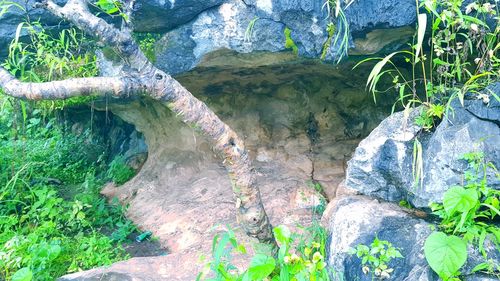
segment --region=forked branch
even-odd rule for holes
[[[171,76],[154,66],[146,57],[134,41],[128,29],[118,29],[94,15],[89,11],[85,0],[70,0],[62,7],[50,0],[41,4],[55,15],[71,22],[82,30],[95,36],[109,47],[114,47],[131,73],[125,73],[120,78],[92,78],[70,79],[62,82],[34,83],[21,83],[4,70],[0,70],[0,85],[8,95],[20,98],[35,99],[63,99],[75,96],[94,94],[102,95],[109,93],[117,97],[125,97],[135,94],[143,93],[154,99],[164,103],[186,123],[197,127],[212,140],[215,149],[221,152],[224,157],[224,165],[228,171],[236,201],[239,221],[249,236],[256,237],[262,242],[275,243],[271,225],[263,206],[259,189],[256,180],[256,174],[242,139],[211,110]]]

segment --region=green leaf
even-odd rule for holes
[[[462,213],[466,213],[475,206],[478,202],[478,194],[476,190],[472,189],[465,189],[459,186],[456,186],[449,189],[445,194],[443,200],[443,205],[446,213],[450,215],[457,211]]]
[[[33,274],[31,270],[29,268],[25,267],[24,267],[15,272],[12,276],[12,281],[31,281],[33,278]]]
[[[283,245],[287,245],[288,244],[290,240],[291,234],[290,230],[286,226],[282,225],[279,226],[274,228],[273,231],[277,242]]]
[[[256,254],[252,259],[247,273],[250,280],[262,280],[270,275],[273,271],[276,265],[274,258],[268,256],[263,254]]]
[[[433,232],[426,240],[424,246],[424,251],[426,259],[430,266],[442,279],[446,280],[451,277],[456,275],[459,269],[463,266],[467,259],[467,245],[463,240],[456,236],[448,236],[442,232]]]
[[[418,60],[421,51],[424,38],[426,29],[427,21],[427,15],[424,13],[418,15],[418,24],[417,43],[416,48],[415,59]]]
[[[400,52],[395,52],[390,54],[389,54],[376,64],[370,73],[368,78],[367,81],[367,86],[370,92],[374,92],[377,82],[377,78],[380,73],[382,69],[390,60],[393,56],[399,53]]]
[[[480,271],[487,270],[489,266],[488,263],[481,263],[479,264],[472,269],[472,272],[476,272]]]

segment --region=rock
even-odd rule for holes
[[[413,185],[412,170],[412,155],[410,152],[413,145],[412,141],[421,129],[419,126],[414,125],[413,119],[419,114],[419,109],[412,111],[406,119],[403,112],[399,112],[392,115],[386,119],[366,138],[360,143],[348,165],[346,172],[346,183],[347,187],[357,190],[363,194],[380,198],[390,201],[398,201],[403,199]]]
[[[345,73],[353,66],[348,64],[336,67],[319,63],[291,64],[286,62],[262,66],[243,67],[219,66],[201,67],[177,77],[181,83],[212,109],[243,138],[252,158],[256,173],[256,178],[267,213],[273,225],[308,226],[313,216],[318,218],[322,215],[312,211],[324,207],[324,198],[309,186],[316,176],[332,185],[330,196],[334,196],[336,189],[335,183],[343,179],[344,155],[350,155],[360,140],[344,136],[345,126],[360,113],[353,109],[345,110],[342,119],[337,112],[337,106],[342,108],[351,103],[343,91],[354,92],[364,77],[348,75],[353,84],[345,84]],[[251,244],[255,242],[244,235],[236,220],[234,196],[227,173],[208,139],[183,123],[163,104],[147,99],[138,99],[133,101],[108,103],[108,109],[126,123],[132,123],[144,137],[148,152],[147,160],[134,178],[119,187],[108,185],[103,191],[107,196],[116,197],[122,202],[129,205],[127,216],[143,230],[151,231],[164,248],[168,249],[176,259],[163,259],[165,266],[171,266],[160,280],[195,280],[200,268],[197,264],[200,255],[210,256],[212,243],[218,225],[227,225],[234,228],[239,241]],[[130,263],[126,262],[82,274],[113,272],[125,274],[126,267],[132,268],[129,276],[140,276],[138,270],[144,270],[144,276],[157,276],[158,270],[145,266],[140,269],[135,259]],[[370,96],[358,94],[356,99],[363,107],[367,117],[380,122],[384,110],[388,113],[391,109],[374,105]],[[318,127],[320,137],[313,146],[307,134],[308,118],[311,112],[316,116],[321,115],[321,123]],[[116,130],[117,144],[125,143],[123,152],[129,151],[125,147],[142,147],[131,144],[136,137],[130,137],[133,132]],[[238,55],[242,61],[273,61],[269,54]],[[334,90],[344,97],[335,104],[327,102]],[[178,274],[186,274],[185,279],[177,279]],[[101,109],[105,108],[95,101],[95,106]],[[316,161],[318,170],[312,173]],[[154,261],[140,260],[145,263]],[[367,131],[362,131],[364,137]]]
[[[452,105],[454,109],[454,114],[440,124],[432,135],[423,149],[424,176],[423,189],[418,189],[416,193],[410,196],[412,203],[418,207],[426,207],[431,202],[441,202],[444,194],[450,186],[461,184],[463,180],[463,175],[467,167],[466,160],[459,160],[465,153],[476,152],[483,152],[486,160],[492,162],[496,167],[500,167],[500,126],[491,120],[477,116],[482,115],[494,117],[495,113],[499,111],[499,102],[492,102],[488,108],[481,100],[467,100],[463,108],[456,99]],[[500,188],[500,181],[491,171],[488,176],[488,184],[495,188]]]
[[[131,21],[132,21],[135,32],[143,32],[162,33],[184,24],[190,21],[203,11],[221,4],[225,1],[223,0],[206,0],[202,1],[196,0],[142,0],[133,2],[132,15]]]
[[[200,63],[205,55],[221,49],[228,49],[241,53],[246,53],[258,51],[280,52],[285,50],[285,26],[291,30],[291,36],[298,49],[299,57],[320,58],[327,40],[329,40],[326,28],[331,19],[323,7],[322,1],[258,0],[250,0],[246,1],[232,0],[221,1],[213,0],[194,5],[184,13],[179,13],[167,20],[165,16],[195,1],[190,0],[163,2],[155,0],[147,0],[135,2],[136,11],[133,17],[138,31],[167,30],[181,23],[178,27],[167,32],[156,45],[157,66],[172,74],[178,74],[191,69]],[[399,28],[410,25],[415,21],[415,2],[411,0],[398,1],[392,0],[360,0],[353,3],[346,11],[346,16],[352,32],[348,36],[353,47],[352,39],[363,38],[365,34],[375,28]],[[362,49],[381,50],[385,46],[371,36],[369,42],[364,41]],[[338,59],[338,45],[331,44],[325,60],[332,61]],[[163,18],[157,24],[145,24],[156,18]],[[387,45],[401,40],[399,36],[388,41]],[[369,45],[375,41],[376,47]],[[378,32],[382,36],[388,33]],[[249,29],[251,22],[254,26]]]
[[[385,28],[396,28],[410,25],[416,21],[416,10],[415,1],[409,0],[384,0],[380,1],[368,0],[355,0],[345,12],[346,17],[350,25],[351,32],[359,34],[365,33],[374,29]]]
[[[349,254],[349,249],[355,248],[359,244],[370,245],[376,236],[381,240],[387,240],[400,251],[404,258],[395,258],[389,263],[389,267],[395,269],[390,278],[384,280],[413,281],[437,281],[438,277],[427,264],[423,251],[423,246],[427,237],[432,233],[431,228],[432,224],[411,215],[409,210],[401,208],[395,204],[379,202],[375,199],[362,196],[348,196],[331,203],[336,205],[328,222],[329,242],[328,264],[332,267],[334,274],[333,280],[354,280],[367,281],[372,280],[370,274],[363,274],[361,260],[354,255]],[[461,272],[473,280],[490,280],[472,274],[471,269],[476,265],[484,261],[481,254],[469,247],[468,259]],[[488,256],[495,260],[500,259],[500,254],[492,243],[487,244]]]
[[[387,32],[387,29],[377,29],[369,32],[363,37],[354,39],[354,47],[349,52],[350,55],[370,55],[378,53],[385,49],[389,49],[386,51],[394,51],[399,48],[405,43],[411,39],[415,32],[414,28],[407,26],[391,29],[391,32]]]
[[[174,254],[163,256],[153,257],[133,258],[125,261],[119,262],[107,267],[103,267],[86,271],[69,274],[57,279],[59,281],[158,281],[162,280],[177,281],[191,281],[196,279],[196,274],[202,270],[202,263],[191,262],[197,260],[197,254],[193,252],[192,253]]]
[[[379,203],[377,200],[365,197],[352,196],[340,199],[332,213],[328,226],[328,230],[331,234],[329,240],[330,250],[328,258],[328,263],[339,276],[343,276],[344,280],[372,280],[370,275],[362,273],[361,261],[354,255],[349,254],[349,250],[359,244],[370,245],[376,235],[380,240],[387,240],[400,250],[405,259],[393,259],[389,265],[394,271],[390,280],[412,281],[417,280],[438,280],[432,277],[432,271],[427,265],[423,255],[423,244],[426,238],[431,232],[427,223],[422,220],[413,218],[403,212],[395,205],[387,203]]]
[[[137,0],[132,2],[131,20],[135,32],[163,33],[163,38],[156,43],[156,65],[172,74],[178,74],[191,69],[203,61],[204,56],[219,50],[227,49],[242,53],[247,53],[259,51],[276,52],[285,51],[285,26],[291,30],[291,37],[297,46],[299,57],[320,58],[328,38],[326,28],[332,19],[328,17],[322,1],[312,0],[302,1],[280,0],[208,0],[204,1],[188,0]],[[349,43],[354,47],[357,41],[368,52],[384,49],[384,45],[371,34],[368,40],[363,40],[366,34],[374,29],[397,28],[411,25],[415,20],[415,3],[411,0],[398,1],[392,0],[356,0],[346,11],[346,17],[350,26]],[[0,20],[0,45],[3,51],[15,34],[16,26],[23,20],[24,12],[17,8],[11,8]],[[58,26],[60,20],[44,10],[32,8],[33,0],[26,3],[17,1],[26,7],[31,19],[38,19],[49,28]],[[337,60],[339,46],[331,44],[326,57],[328,61]],[[396,39],[387,40],[389,45],[400,40]],[[397,34],[380,32],[381,38],[388,34]],[[251,22],[254,26],[249,29]]]
[[[500,142],[499,111],[499,102],[492,99],[489,105],[484,104],[482,100],[466,100],[463,108],[457,98],[451,105],[454,110],[436,129],[434,133],[426,133],[418,137],[423,147],[423,184],[415,183],[412,171],[413,151],[413,141],[421,129],[412,122],[420,110],[414,110],[406,121],[402,113],[396,113],[385,120],[365,139],[361,142],[349,164],[346,173],[346,185],[364,194],[390,201],[409,200],[415,207],[427,207],[432,202],[441,202],[443,195],[450,186],[461,184],[464,172],[467,168],[467,163],[460,159],[465,153],[474,152],[483,152],[487,160],[493,163],[496,167],[500,167],[500,152],[497,147]],[[491,172],[488,176],[489,184],[495,188],[500,188],[500,182]],[[498,83],[489,87],[491,89],[499,89]]]

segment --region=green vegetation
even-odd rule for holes
[[[285,40],[285,48],[288,49],[292,49],[292,50],[297,56],[298,52],[298,48],[293,40],[291,36],[291,32],[293,32],[287,27],[286,26],[284,30]]]
[[[395,258],[403,258],[403,257],[397,248],[396,248],[389,242],[385,240],[380,240],[376,236],[370,246],[358,244],[355,249],[350,250],[351,254],[356,254],[357,257],[361,259],[363,273],[366,274],[371,273],[372,279],[374,278],[385,279],[390,278],[390,274],[395,270],[389,267],[391,260]]]
[[[54,118],[45,123],[31,129],[17,140],[13,137],[17,132],[12,129],[12,135],[3,135],[0,142],[0,277],[9,280],[16,274],[30,272],[39,280],[51,280],[66,273],[108,264],[126,258],[126,254],[117,243],[122,240],[134,229],[122,227],[132,225],[124,216],[122,207],[118,204],[109,204],[98,194],[103,181],[94,175],[103,171],[103,165],[95,167],[95,160],[88,157],[100,145],[92,141],[88,132],[77,136],[67,133],[56,127]],[[110,237],[102,234],[101,229],[114,231]],[[96,155],[99,163],[105,155]]]
[[[244,41],[247,42],[251,42],[253,36],[255,23],[256,23],[258,19],[259,21],[259,17],[255,16],[249,23],[245,32]]]
[[[480,93],[487,85],[500,79],[500,60],[497,55],[500,48],[500,17],[498,17],[498,7],[485,1],[475,1],[467,5],[465,13],[461,10],[465,1],[457,0],[426,0],[416,4],[428,12],[418,14],[418,26],[416,34],[409,50],[397,51],[383,58],[369,58],[359,63],[375,60],[380,60],[374,67],[368,78],[367,85],[375,100],[377,95],[393,91],[398,94],[394,107],[400,106],[407,110],[418,105],[422,105],[421,115],[416,122],[425,129],[429,130],[433,128],[439,120],[449,112],[451,101],[458,98],[463,105],[466,92],[471,94],[487,103],[491,96],[500,99],[495,93]],[[393,81],[393,85],[387,89],[378,89],[378,82],[384,77],[388,77]],[[411,71],[408,75],[397,63],[400,59],[409,65]],[[487,17],[493,19],[497,24],[492,29],[486,22]],[[429,18],[432,25],[426,26]],[[426,41],[426,33],[430,35]],[[430,46],[425,45],[429,40]]]
[[[5,97],[0,92],[0,280],[53,280],[63,274],[109,264],[128,257],[120,245],[135,228],[124,216],[124,208],[116,202],[110,204],[98,194],[106,176],[106,144],[87,130],[74,135],[56,116],[59,108],[72,104],[86,102],[92,99],[83,98],[60,102],[28,102]],[[95,76],[97,72],[95,57],[85,35],[74,29],[67,29],[55,34],[49,33],[37,22],[32,23],[26,22],[18,26],[15,38],[9,48],[9,55],[3,66],[23,81],[41,82],[72,77]],[[123,171],[119,169],[111,175],[123,181]],[[29,35],[29,40],[20,41],[20,35],[23,30]]]
[[[121,156],[116,156],[113,160],[109,165],[109,167],[107,171],[107,177],[111,180],[117,185],[121,185],[129,180],[134,176],[135,176],[135,171],[126,164],[125,159],[124,157],[120,155]]]
[[[128,21],[128,15],[124,13],[123,9],[123,5],[122,2],[115,0],[98,0],[93,3],[93,4],[96,8],[108,15],[113,16],[118,16],[122,18],[124,19],[122,20]]]
[[[483,244],[489,238],[500,252],[500,228],[492,222],[500,216],[500,192],[488,186],[487,176],[488,171],[495,173],[496,177],[500,178],[500,172],[490,163],[486,163],[482,153],[468,153],[463,157],[469,164],[469,170],[464,174],[465,185],[451,187],[444,195],[442,204],[435,203],[431,204],[432,211],[441,218],[440,231],[432,234],[426,241],[424,250],[427,261],[433,270],[444,280],[459,280],[460,270],[467,258],[467,243],[479,249],[485,259],[489,258]],[[486,271],[491,274],[500,268],[498,261],[482,263],[476,266],[477,271]]]
[[[334,23],[330,22],[327,26],[327,29],[328,37],[326,41],[323,46],[321,57],[322,60],[324,60],[331,45],[331,43],[332,39],[335,34],[336,30],[336,27]]]
[[[331,20],[327,26],[327,30],[328,38],[323,47],[321,59],[324,59],[331,45],[336,46],[338,45],[338,57],[336,63],[339,63],[344,57],[348,55],[349,43],[349,23],[348,23],[344,13],[344,10],[348,8],[355,0],[344,0],[344,4],[342,4],[342,0],[325,0],[322,9],[326,10],[327,14],[327,19]],[[337,23],[332,22],[333,19],[337,19]],[[333,43],[331,42],[333,37]]]
[[[161,38],[161,34],[151,33],[134,33],[133,36],[136,42],[138,43],[141,50],[149,60],[153,63],[155,63],[157,58],[156,57],[156,49],[155,45],[157,41]]]
[[[237,280],[246,281],[269,280],[291,281],[306,280],[321,281],[330,280],[329,273],[326,267],[325,255],[326,251],[326,241],[327,235],[325,229],[314,223],[311,227],[302,229],[302,233],[293,233],[285,226],[279,226],[273,229],[274,234],[279,247],[277,254],[273,255],[273,250],[268,247],[255,247],[255,253],[247,269],[242,273],[238,272],[237,268],[231,263],[232,256],[230,255],[235,251],[241,254],[246,254],[247,252],[245,247],[237,242],[233,231],[229,230],[221,235],[215,235],[212,250],[212,259],[207,263],[203,272],[199,274],[197,280]],[[210,272],[215,275],[213,279],[205,279]]]
[[[15,38],[11,43],[9,47],[9,54],[6,61],[1,65],[13,75],[23,81],[36,82],[42,82],[54,80],[59,80],[68,77],[89,77],[96,76],[98,72],[94,51],[90,40],[81,32],[73,28],[65,29],[54,35],[45,30],[39,22],[24,22],[18,25]],[[41,101],[37,103],[37,108],[45,114],[55,109],[60,109],[66,106],[91,102],[94,97],[79,97],[70,99],[63,101]],[[29,36],[29,41],[21,40],[20,35],[25,31]],[[21,102],[21,106],[28,106],[26,102]]]

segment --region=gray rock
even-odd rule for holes
[[[362,196],[349,196],[329,204],[336,204],[328,223],[329,241],[328,265],[332,267],[334,274],[333,280],[352,280],[367,281],[372,280],[370,274],[363,274],[361,260],[355,255],[350,255],[349,250],[355,247],[359,244],[370,245],[375,237],[388,241],[402,253],[403,257],[390,260],[389,267],[395,269],[390,278],[384,280],[419,281],[437,281],[438,277],[427,264],[423,251],[423,246],[428,236],[432,233],[431,228],[432,224],[413,216],[409,210],[401,208],[395,204],[379,202],[375,199]],[[472,274],[471,269],[476,265],[484,261],[480,253],[469,246],[468,260],[461,271],[470,280],[492,280],[490,276],[484,276]],[[500,254],[492,244],[488,242],[486,248],[489,257],[496,260],[500,259]]]
[[[291,31],[291,36],[298,49],[298,56],[312,58],[320,58],[327,40],[334,40],[328,37],[326,27],[332,19],[322,7],[323,1],[271,0],[227,0],[208,9],[204,10],[193,18],[189,15],[190,21],[165,34],[163,39],[157,43],[157,65],[172,74],[177,74],[191,69],[200,63],[206,54],[222,49],[228,49],[241,53],[260,51],[278,52],[285,51],[285,41],[284,30],[287,26]],[[364,37],[367,32],[375,28],[398,28],[412,24],[415,20],[415,3],[411,0],[398,1],[390,0],[379,1],[373,0],[361,0],[354,3],[346,11],[346,16],[352,32],[348,34],[349,46],[354,47],[354,38]],[[339,42],[331,44],[326,54],[326,61],[332,61],[337,60],[340,54],[339,49]],[[250,22],[257,18],[251,34],[246,33]],[[142,19],[139,14],[134,16],[137,22]],[[337,32],[342,32],[343,28],[337,28]],[[135,30],[141,30],[140,24]],[[142,17],[149,15],[145,12]],[[156,17],[152,13],[151,18]],[[338,20],[336,25],[340,26]]]
[[[447,119],[443,120],[434,133],[423,133],[417,138],[421,141],[423,148],[423,184],[414,182],[412,168],[414,139],[420,132],[420,128],[413,121],[419,110],[413,111],[406,122],[403,113],[397,113],[384,120],[366,139],[361,142],[349,164],[346,173],[346,185],[364,194],[373,196],[390,201],[409,200],[415,207],[427,207],[432,202],[441,202],[443,195],[449,187],[462,183],[463,175],[467,167],[466,161],[460,159],[465,153],[476,152],[483,152],[487,160],[493,163],[496,167],[500,167],[500,150],[499,103],[492,98],[489,105],[480,100],[466,100],[463,108],[457,99],[451,105],[455,112],[449,115]],[[490,186],[496,188],[500,187],[500,182],[491,172],[488,176]],[[491,85],[490,89],[497,91],[499,85]]]
[[[370,274],[363,274],[360,259],[349,253],[350,249],[354,248],[359,244],[370,245],[376,236],[382,240],[387,240],[399,249],[404,258],[394,259],[389,263],[389,267],[393,268],[394,272],[389,280],[399,280],[412,281],[416,280],[429,281],[438,279],[426,263],[423,253],[423,245],[427,236],[431,233],[428,223],[423,220],[414,218],[401,210],[398,206],[388,203],[380,203],[375,199],[357,196],[343,198],[338,201],[328,226],[328,230],[330,234],[328,263],[341,278],[334,278],[334,280],[353,280],[368,281],[372,279]]]
[[[382,1],[364,0],[355,0],[351,6],[345,11],[346,17],[349,23],[351,32],[364,34],[366,32],[376,28],[394,28],[406,26],[413,24],[416,20],[416,12],[415,1],[411,0],[401,0],[397,1],[387,0]]]
[[[467,100],[462,108],[457,99],[452,105],[455,111],[449,119],[443,121],[432,135],[424,149],[423,159],[424,167],[424,173],[423,188],[416,190],[415,194],[410,195],[412,203],[419,207],[425,207],[431,202],[441,202],[443,196],[447,189],[454,185],[461,184],[463,180],[463,175],[467,167],[466,161],[460,159],[465,153],[476,152],[483,152],[487,161],[492,162],[496,167],[500,167],[500,152],[499,148],[500,140],[500,126],[491,120],[484,118],[479,118],[470,112],[475,112],[479,115],[491,116],[491,118],[498,113],[493,113],[498,111],[498,104],[491,107],[486,106],[481,100]],[[496,188],[500,187],[500,182],[491,172],[488,177],[488,184]]]
[[[132,21],[135,31],[140,32],[147,32],[162,33],[182,25],[190,21],[203,11],[221,4],[225,1],[223,0],[206,0],[202,1],[196,0],[142,0],[138,1],[134,1],[133,6]]]
[[[419,109],[416,109],[405,119],[403,112],[395,113],[383,121],[378,127],[373,130],[371,134],[360,143],[348,165],[346,172],[346,185],[366,195],[374,196],[389,201],[398,201],[404,198],[413,185],[412,170],[412,142],[421,129],[419,126],[414,125],[413,119],[419,114]]]
[[[157,66],[172,74],[178,74],[191,69],[200,63],[206,54],[223,49],[228,49],[241,53],[248,53],[258,51],[278,52],[285,51],[285,40],[284,31],[285,27],[291,28],[291,36],[297,47],[299,57],[320,58],[329,39],[326,29],[328,23],[333,20],[323,7],[323,1],[315,0],[245,0],[209,0],[205,1],[189,0],[137,0],[132,2],[132,21],[135,32],[165,33],[162,39],[157,42],[156,47]],[[346,11],[346,17],[351,31],[347,36],[350,47],[355,47],[356,39],[365,37],[366,33],[376,28],[397,28],[412,24],[415,20],[414,0],[399,1],[393,0],[360,0],[354,2]],[[24,14],[20,9],[14,8],[0,18],[0,46],[6,47],[13,37],[17,24],[23,20]],[[26,5],[31,19],[38,19],[49,27],[56,27],[60,20],[44,10],[31,8],[34,1],[30,0]],[[339,43],[331,44],[326,53],[326,61],[333,61],[339,58]],[[257,19],[251,34],[246,31],[253,19]],[[343,31],[339,22],[336,21],[338,33]],[[370,36],[370,42],[379,42]],[[5,56],[7,52],[2,52],[0,56]],[[377,46],[377,50],[384,48]]]

